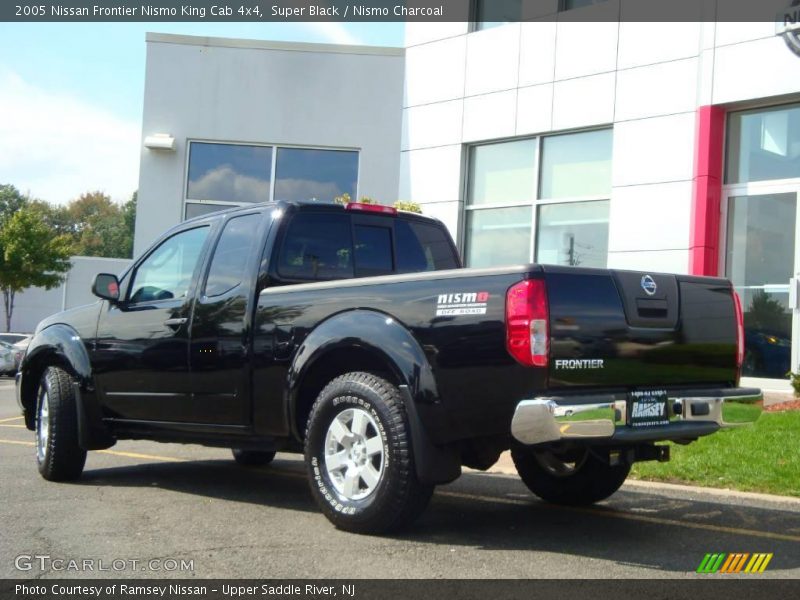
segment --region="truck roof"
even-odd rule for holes
[[[351,208],[353,205],[360,206],[377,206],[358,203],[351,203],[346,206],[339,204],[308,201],[288,201],[280,200],[267,202],[250,204],[243,206],[237,206],[211,213],[187,219],[184,223],[208,220],[224,217],[231,214],[251,210],[255,208],[264,209],[272,207],[278,209],[285,209],[289,207],[302,211],[307,210],[338,212],[347,211],[352,212],[358,212]],[[396,209],[396,216],[432,223],[441,224],[439,219],[412,212]],[[362,211],[358,210],[359,214],[372,214],[369,210]],[[382,213],[386,215],[391,213]]]

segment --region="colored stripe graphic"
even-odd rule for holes
[[[773,556],[773,553],[755,553],[751,555],[750,553],[707,553],[704,557],[696,571],[697,573],[706,574],[720,573],[724,574],[749,573],[763,573],[766,569]]]
[[[755,553],[752,557],[744,572],[747,573],[763,573],[773,556],[773,553]]]
[[[707,553],[701,563],[696,572],[699,573],[715,573],[719,570],[726,555],[725,553]]]

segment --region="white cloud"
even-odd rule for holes
[[[364,43],[356,36],[351,33],[342,23],[334,22],[308,22],[303,25],[308,28],[321,37],[326,41],[330,43],[348,45],[360,45]]]
[[[194,199],[207,200],[218,200],[236,202],[263,202],[269,200],[270,182],[258,178],[237,173],[230,165],[223,165],[205,173],[196,181],[190,181],[189,188],[189,196]]]
[[[51,92],[28,83],[15,72],[0,67],[0,182],[13,184],[24,193],[55,203],[64,203],[89,190],[102,190],[116,200],[127,200],[138,185],[141,130],[139,122],[125,120],[102,108],[64,92]]]
[[[325,182],[293,178],[277,179],[275,186],[275,200],[300,201],[314,200],[322,202],[332,202],[335,198],[343,193],[335,182]]]

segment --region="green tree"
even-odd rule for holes
[[[136,204],[136,192],[129,201],[122,205],[114,203],[109,196],[99,191],[83,193],[78,199],[72,201],[66,208],[66,215],[74,240],[74,253],[79,255],[124,258],[130,258],[132,254]]]
[[[35,207],[23,206],[3,222],[0,228],[0,285],[5,307],[6,330],[10,331],[16,293],[30,287],[40,287],[51,289],[59,285],[70,267],[69,259],[71,246],[69,237],[65,235],[54,235],[44,218],[42,212]]]
[[[0,225],[26,204],[27,198],[21,194],[17,188],[9,184],[0,184]]]

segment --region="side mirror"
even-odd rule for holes
[[[104,273],[96,274],[92,287],[92,293],[100,298],[113,302],[119,302],[119,283],[116,275]]]

